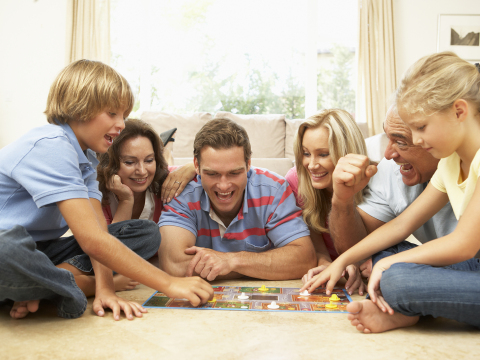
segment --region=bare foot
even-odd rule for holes
[[[134,289],[136,286],[140,284],[140,283],[131,279],[120,274],[116,274],[113,278],[114,281],[115,291],[119,291],[130,290]]]
[[[353,302],[347,305],[346,311],[350,312],[348,318],[353,326],[355,326],[358,331],[366,333],[378,333],[398,328],[411,326],[417,323],[419,319],[419,316],[407,316],[399,313],[395,313],[392,315],[382,312],[378,306],[370,300],[365,300],[360,302]]]
[[[19,319],[23,318],[28,315],[29,312],[36,312],[38,309],[40,300],[32,300],[28,301],[14,302],[14,304],[10,312],[10,316],[15,319]]]

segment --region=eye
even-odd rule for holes
[[[148,159],[144,161],[147,163],[152,163],[156,160],[152,158],[153,159]]]
[[[419,127],[417,127],[418,132],[419,131],[424,130],[425,126],[424,124],[423,126]]]
[[[110,112],[110,114],[109,112],[110,116],[116,116],[116,113]]]
[[[327,157],[331,154],[327,153],[324,153],[320,154],[320,157]]]
[[[407,145],[406,143],[398,141],[395,142],[397,146],[402,147],[406,147]]]
[[[124,161],[124,164],[128,166],[131,166],[135,163],[132,161]]]

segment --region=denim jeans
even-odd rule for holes
[[[444,267],[436,267],[422,264],[406,263],[396,263],[383,273],[380,286],[384,298],[394,311],[409,316],[423,316],[430,315],[434,317],[440,316],[480,327],[480,266],[479,259],[473,258],[472,259]],[[417,247],[415,245],[405,241],[397,245],[374,255],[372,259],[374,265],[382,258]]]
[[[60,317],[69,318],[77,318],[83,314],[87,305],[87,300],[84,294],[77,286],[73,274],[67,270],[58,268],[54,266],[63,263],[68,263],[85,272],[92,272],[92,266],[89,256],[84,253],[73,236],[49,241],[35,242],[23,226],[16,226],[9,230],[0,230],[0,301],[6,300],[21,301],[46,299],[54,301],[57,305],[57,312]],[[109,232],[137,254],[145,259],[151,258],[158,250],[160,243],[160,235],[158,227],[154,222],[145,220],[128,220],[108,225]]]

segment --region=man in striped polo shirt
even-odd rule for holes
[[[299,278],[316,264],[316,254],[309,235],[309,230],[302,218],[301,210],[296,206],[293,193],[285,179],[267,170],[250,166],[251,148],[246,130],[233,121],[225,119],[210,120],[197,134],[194,143],[194,162],[198,177],[187,185],[182,193],[165,206],[159,221],[161,240],[159,259],[161,268],[169,274],[177,276],[190,276],[197,274],[210,281],[219,278],[237,278],[243,276],[274,280]]]

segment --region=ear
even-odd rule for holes
[[[467,117],[469,110],[469,105],[467,101],[463,99],[457,99],[453,104],[453,108],[455,112],[456,118],[461,122],[465,121]]]
[[[200,166],[198,161],[196,157],[194,157],[194,163],[195,169],[197,174],[200,175]]]
[[[251,165],[251,160],[252,159],[248,160],[247,165],[247,173],[250,169]]]

